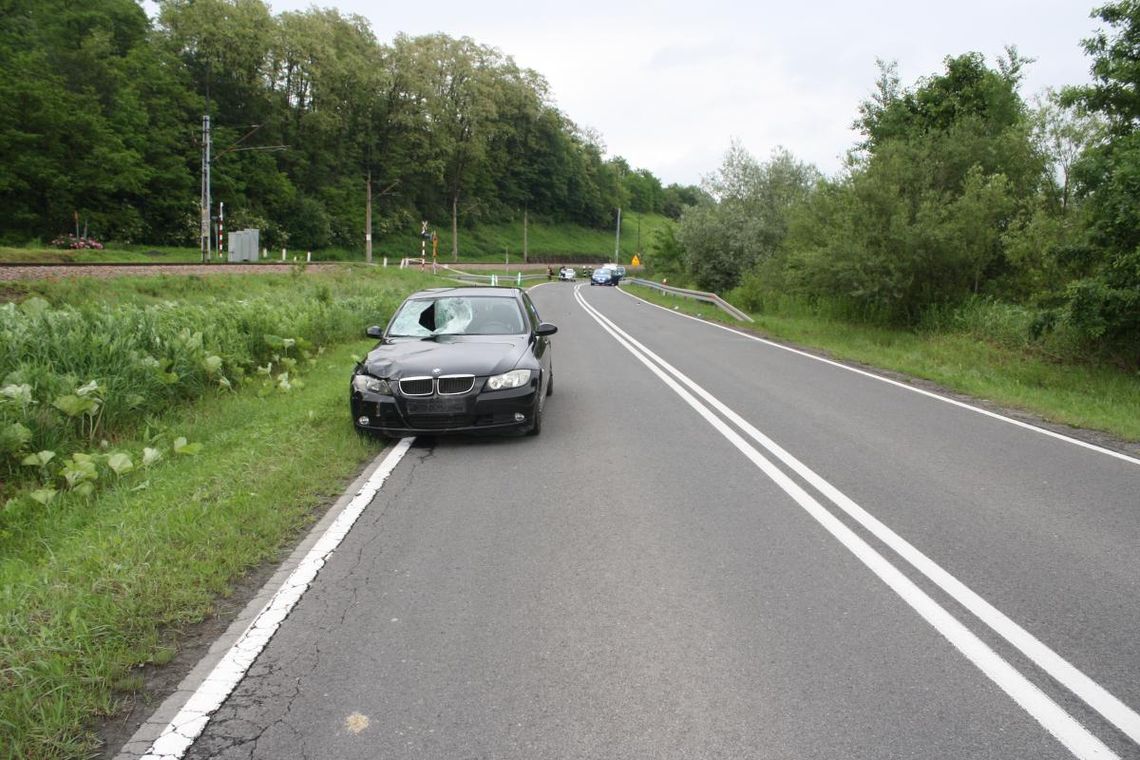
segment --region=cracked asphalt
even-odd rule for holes
[[[556,384],[541,437],[511,439],[419,439],[186,756],[199,759],[322,758],[1066,758],[1074,755],[974,665],[584,313],[567,285],[548,285],[532,294],[544,318],[561,328],[553,340]],[[650,309],[611,289],[582,288],[585,299],[677,365],[1131,706],[1140,702],[1140,611],[1140,468]],[[1121,758],[1140,757],[1132,742],[909,567],[904,572]]]

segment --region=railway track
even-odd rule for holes
[[[243,274],[258,274],[287,272],[298,266],[317,271],[327,270],[345,265],[337,262],[330,262],[299,264],[291,263],[216,263],[204,264],[197,262],[148,263],[111,263],[69,262],[41,263],[14,262],[0,264],[0,281],[9,281],[33,279],[57,279],[71,277],[86,277],[105,278],[125,276],[151,276],[161,274],[188,275]]]

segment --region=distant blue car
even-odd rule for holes
[[[603,285],[616,286],[620,280],[620,276],[615,269],[608,267],[601,267],[594,270],[591,277],[590,285]]]

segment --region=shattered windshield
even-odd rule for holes
[[[418,299],[406,302],[393,319],[389,332],[389,337],[428,337],[442,335],[495,335],[518,334],[525,331],[522,315],[514,298],[498,297],[469,297],[453,296],[433,299]]]

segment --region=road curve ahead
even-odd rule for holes
[[[1140,462],[1069,442],[640,302],[618,290],[554,282],[531,291],[543,318],[560,326],[553,343],[556,385],[539,438],[417,440],[186,756],[201,758],[1138,758],[1140,746]]]

